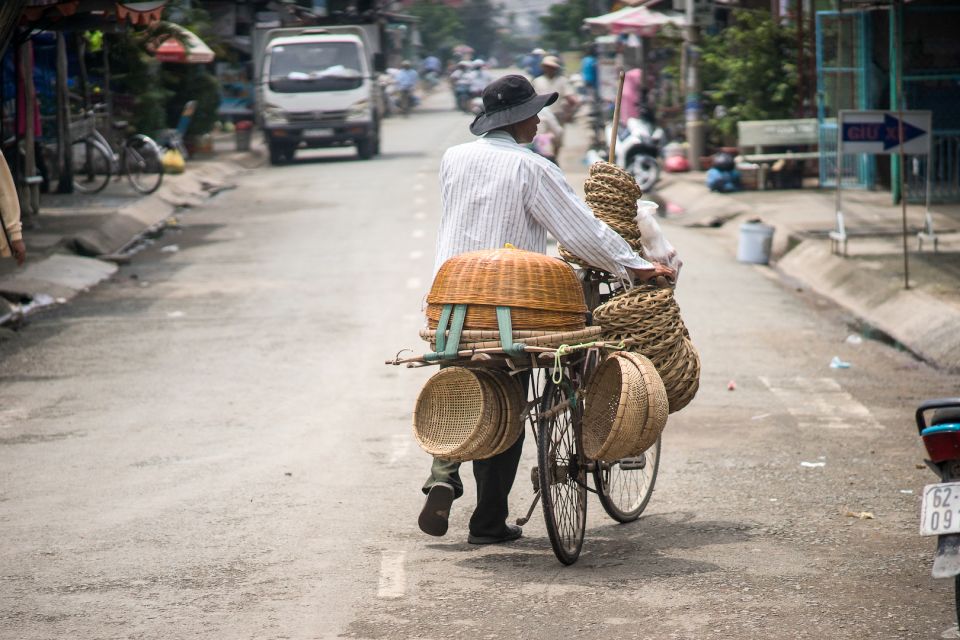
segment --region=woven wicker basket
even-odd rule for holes
[[[461,304],[516,307],[520,308],[584,314],[588,311],[585,304],[581,285],[572,269],[564,262],[536,252],[507,248],[501,249],[469,252],[449,259],[440,267],[427,298],[430,305]]]
[[[552,332],[582,330],[586,325],[586,314],[582,312],[575,312],[555,311],[518,307],[511,307],[512,327],[519,330],[548,330]],[[486,305],[470,304],[467,309],[464,325],[465,329],[482,330],[493,330],[498,329],[498,324],[495,306]],[[428,304],[426,313],[430,329],[436,329],[442,310],[442,304]]]
[[[504,451],[515,443],[522,429],[520,418],[525,400],[519,383],[504,372],[454,367],[448,367],[441,370],[427,381],[418,397],[413,420],[414,435],[422,449],[433,456],[449,460],[463,461],[487,458]]]
[[[562,332],[530,331],[513,331],[513,342],[521,342],[527,346],[550,347],[558,347],[564,344],[576,344],[586,342],[598,338],[602,332],[602,327],[596,326],[591,326],[578,331]],[[459,349],[463,350],[474,349],[495,348],[501,345],[499,332],[492,330],[466,330],[462,332]],[[421,329],[420,337],[430,343],[432,351],[436,349],[436,330]],[[445,335],[450,335],[448,330]]]
[[[629,339],[634,342],[627,347],[629,351],[642,354],[652,361],[663,381],[668,395],[670,413],[679,411],[693,399],[699,387],[700,363],[698,353],[690,341],[671,288],[637,287],[630,291],[617,296],[595,310],[593,319],[604,327],[603,339],[613,341]]]
[[[668,410],[666,391],[654,365],[643,356],[625,352],[615,352],[605,359],[589,381],[584,397],[583,436],[584,452],[590,458],[606,462],[639,455],[655,443],[666,425]]]

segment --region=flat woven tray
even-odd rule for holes
[[[562,332],[513,331],[513,341],[522,343],[529,346],[550,347],[558,347],[564,344],[577,344],[589,341],[600,336],[603,330],[601,326],[592,326],[578,331]],[[501,345],[499,332],[489,330],[481,331],[471,330],[462,332],[459,350],[469,349],[494,348]],[[431,343],[431,349],[435,349],[436,330],[421,329],[420,338]],[[445,335],[449,336],[449,330]]]
[[[518,307],[511,307],[511,317],[512,327],[516,330],[563,331],[571,331],[583,329],[586,325],[586,312],[558,311]],[[496,313],[496,306],[476,304],[468,304],[463,328],[474,330],[497,329],[499,325]],[[429,303],[426,312],[429,327],[436,329],[444,305]]]

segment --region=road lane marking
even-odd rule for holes
[[[412,260],[417,260],[423,257],[424,253],[421,251],[411,251],[409,254],[409,258]]]
[[[424,237],[425,233],[424,230],[420,229],[412,230],[411,237],[416,239]]]
[[[405,566],[404,566],[406,551],[400,550],[382,551],[377,597],[384,599],[394,599],[401,598],[405,595],[406,585]]]
[[[417,289],[421,288],[422,284],[422,280],[419,278],[413,277],[407,279],[406,284],[407,289]]]
[[[413,187],[413,190],[419,192],[419,191],[423,191],[425,189],[424,185],[420,183],[416,183]]]
[[[406,433],[404,434],[395,434],[391,436],[390,454],[388,460],[388,465],[394,465],[402,459],[405,458],[409,450],[410,436]]]
[[[426,200],[425,198],[421,197],[415,197],[413,203],[414,201],[414,205],[419,206],[425,205],[427,201]]]
[[[841,429],[860,428],[885,429],[873,416],[868,408],[848,394],[834,378],[806,378],[800,377],[774,380],[761,375],[760,381],[782,402],[801,428],[814,427],[818,428]]]
[[[417,211],[419,212],[414,213],[413,217],[417,220],[421,220],[426,219],[427,215],[426,213],[422,211]]]

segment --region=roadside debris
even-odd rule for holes
[[[822,461],[818,462],[801,461],[800,466],[807,468],[820,468],[825,467],[826,463]]]
[[[164,245],[160,250],[161,252],[170,253],[177,253],[180,249],[177,244]]]
[[[915,492],[913,490],[905,489],[901,489],[899,492],[902,494],[911,495]]]
[[[847,517],[856,518],[863,520],[870,519],[875,519],[875,515],[871,512],[865,511],[856,512],[847,510],[844,515]]]
[[[845,340],[845,343],[856,346],[862,345],[863,339],[860,335],[854,334],[849,334]]]
[[[727,388],[728,391],[732,391],[736,390],[736,384],[734,380],[730,380],[728,383]]]
[[[175,311],[167,313],[167,317],[172,319],[181,318],[185,316],[185,312],[181,311]]]
[[[852,366],[850,362],[847,362],[840,359],[839,356],[834,356],[830,362],[829,366],[833,369],[848,369]]]

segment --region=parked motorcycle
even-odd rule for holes
[[[960,397],[925,401],[916,411],[916,422],[922,439],[929,455],[928,466],[941,478],[941,482],[925,486],[922,494],[920,532],[922,536],[938,536],[938,544],[933,563],[932,574],[935,578],[954,578],[956,613],[960,622]]]
[[[661,168],[658,160],[661,150],[666,143],[666,135],[663,129],[656,125],[649,113],[642,111],[639,118],[629,118],[625,125],[619,128],[615,162],[632,174],[643,192],[651,191],[660,177]],[[606,141],[611,141],[612,126],[608,125],[605,130]]]

